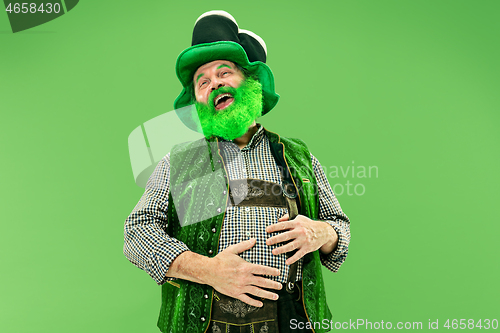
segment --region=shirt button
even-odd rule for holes
[[[226,195],[227,193],[226,189],[225,191],[224,189],[223,194]]]
[[[216,232],[216,228],[214,228],[216,227],[212,228],[212,232],[215,233]]]
[[[217,160],[217,163],[221,163],[221,160]]]
[[[217,208],[217,212],[220,213],[222,212],[222,209],[221,208]]]
[[[199,319],[203,322],[207,321],[205,320],[207,319],[203,316]]]
[[[213,250],[210,249],[208,252],[210,255],[213,254]]]
[[[208,293],[207,295],[206,293],[204,296],[205,299],[208,299],[209,297]]]
[[[244,211],[249,212],[250,210],[250,208],[248,207],[244,209],[246,210]]]

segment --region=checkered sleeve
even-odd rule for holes
[[[160,285],[166,282],[174,279],[165,276],[171,264],[177,256],[190,249],[182,242],[166,234],[169,187],[169,154],[167,154],[159,163],[149,179],[146,186],[145,192],[136,206],[125,222],[124,233],[124,253],[128,260],[141,269],[145,271]]]
[[[329,223],[335,230],[339,239],[337,247],[330,254],[326,255],[320,253],[320,258],[323,265],[333,272],[337,272],[347,256],[348,252],[348,247],[350,240],[350,222],[348,218],[343,212],[333,191],[327,179],[324,171],[319,161],[311,154],[312,163],[318,187],[319,205],[319,220]]]

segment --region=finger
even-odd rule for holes
[[[254,280],[253,278],[250,284],[260,287],[271,289],[281,290],[282,288],[282,284],[278,282],[263,277],[255,276]]]
[[[272,237],[266,240],[266,245],[272,245],[284,242],[297,238],[296,234],[291,231],[289,231]]]
[[[289,219],[289,215],[287,212],[286,214],[279,218],[278,221],[287,221]]]
[[[239,254],[253,247],[256,243],[256,240],[257,239],[253,238],[246,241],[242,241],[242,242],[232,245],[226,248],[226,249],[235,254]]]
[[[303,257],[306,253],[303,252],[299,250],[291,257],[286,260],[286,265],[291,265]]]
[[[287,222],[279,222],[275,224],[273,224],[267,227],[266,230],[269,233],[279,231],[281,231],[294,228],[295,224],[296,223],[289,221],[285,221]]]
[[[260,298],[264,298],[272,300],[277,300],[278,298],[278,294],[271,292],[254,286],[250,286],[246,288],[246,292]]]
[[[278,255],[296,250],[299,246],[299,245],[296,241],[292,241],[282,246],[276,248],[272,250],[273,255]]]
[[[275,268],[262,265],[254,264],[250,264],[251,266],[251,273],[255,275],[277,276],[281,275],[279,270]]]
[[[243,302],[250,305],[258,307],[262,307],[263,305],[263,303],[252,298],[245,294],[241,294],[238,298],[239,299]]]

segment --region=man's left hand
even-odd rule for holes
[[[334,228],[326,222],[312,220],[305,216],[299,215],[294,219],[290,221],[287,213],[283,217],[279,218],[277,223],[267,227],[266,231],[270,233],[288,230],[288,231],[272,237],[266,241],[266,245],[271,245],[289,241],[288,243],[273,250],[272,253],[276,255],[296,250],[298,251],[291,257],[286,260],[286,264],[290,265],[301,258],[308,253],[315,251],[319,249],[323,254],[328,254],[336,248],[338,241],[338,236]]]

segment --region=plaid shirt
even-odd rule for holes
[[[170,154],[167,154],[158,165],[147,183],[145,192],[141,199],[125,222],[125,234],[124,255],[136,266],[144,270],[160,285],[173,279],[165,276],[173,260],[181,253],[190,249],[184,244],[166,233],[169,186],[169,162]],[[253,238],[257,239],[256,245],[239,256],[251,263],[273,267],[280,270],[281,276],[269,278],[284,283],[287,279],[289,267],[285,263],[287,254],[273,255],[271,251],[279,245],[267,246],[266,240],[276,234],[268,234],[265,230],[267,226],[278,222],[278,218],[287,213],[287,209],[272,207],[249,207],[227,206],[219,244],[219,252],[231,245]],[[281,184],[281,173],[272,156],[268,140],[261,125],[259,129],[245,148],[241,149],[231,141],[221,141],[221,148],[229,179],[255,178]],[[336,250],[327,255],[320,254],[322,264],[333,272],[337,272],[347,255],[350,238],[350,221],[342,211],[318,160],[311,154],[312,164],[318,185],[319,207],[319,219],[330,224],[338,234],[339,240]],[[298,264],[297,280],[301,279],[302,258]],[[155,187],[155,196],[150,195]],[[158,185],[163,189],[158,191]]]

